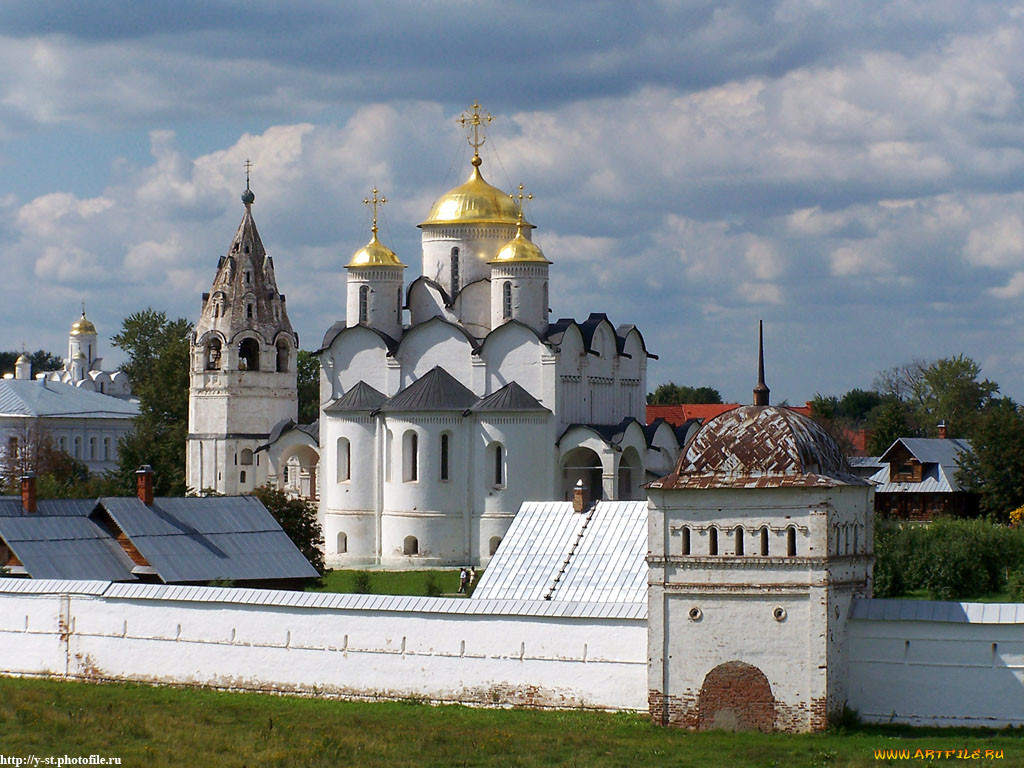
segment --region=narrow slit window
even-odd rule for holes
[[[502,288],[503,294],[503,319],[510,319],[512,316],[512,285],[510,281],[505,281]]]
[[[368,322],[368,303],[369,287],[365,285],[359,287],[359,301],[358,310],[360,323],[364,323]]]
[[[787,529],[787,556],[794,557],[797,553],[796,530],[793,526]]]
[[[681,535],[681,555],[691,555],[691,534],[689,526],[682,528]]]
[[[443,433],[440,439],[440,479],[447,482],[450,478],[449,454],[450,448],[450,435],[447,433]]]
[[[709,555],[718,555],[718,530],[713,527],[709,531]]]
[[[762,556],[769,556],[769,531],[767,527],[762,527],[760,533],[760,547]]]
[[[737,556],[741,556],[745,554],[744,549],[744,536],[742,527],[737,526],[734,531],[735,549],[735,553]]]
[[[458,292],[460,285],[460,252],[458,247],[454,247],[451,251],[451,291],[453,295]]]

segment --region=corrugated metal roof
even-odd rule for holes
[[[97,501],[88,499],[38,499],[37,504],[37,510],[34,516],[47,517],[52,516],[61,517],[88,516],[97,507]],[[23,510],[20,497],[0,497],[0,517],[19,517],[31,515]]]
[[[386,401],[381,407],[381,411],[433,411],[456,410],[463,411],[471,408],[478,399],[476,395],[441,367],[437,366]]]
[[[198,582],[222,579],[245,581],[255,580],[315,578],[317,574],[259,500],[250,496],[235,497],[189,498],[159,498],[149,507],[136,498],[102,498],[99,502],[164,582]]]
[[[986,624],[1024,624],[1024,603],[981,603],[862,598],[855,598],[851,604],[850,617],[854,619],[885,621],[921,621]]]
[[[24,515],[16,517],[0,517],[0,535],[22,563],[29,576],[38,579],[98,579],[114,581],[133,580],[132,570],[133,564],[113,537],[86,516],[48,516]]]
[[[969,440],[956,439],[899,438],[878,460],[880,469],[869,478],[876,486],[876,493],[949,493],[964,490],[956,480],[956,475],[959,469],[958,458],[961,454],[973,451]],[[922,464],[922,481],[918,483],[910,482],[890,482],[891,465],[886,458],[899,445],[904,446],[909,453]]]
[[[548,410],[526,390],[516,382],[513,381],[487,396],[480,399],[472,406],[472,410],[477,411],[544,411]]]
[[[492,600],[328,593],[275,590],[258,590],[242,588],[75,581],[37,580],[10,578],[0,578],[0,592],[28,594],[90,594],[112,599],[177,601],[304,608],[312,610],[339,610],[380,611],[387,605],[390,611],[410,613],[538,616],[621,619],[642,621],[647,619],[647,603],[594,603],[516,600]]]
[[[34,380],[0,379],[0,415],[58,418],[65,417],[85,417],[119,419],[131,419],[138,415],[139,407],[137,402],[90,391],[86,389],[43,379]]]
[[[647,509],[645,500],[628,502],[600,502],[585,513],[574,513],[571,502],[526,502],[521,507],[474,593],[472,600],[551,600],[597,604],[646,602]]]
[[[373,411],[378,408],[387,400],[387,396],[363,381],[359,381],[345,394],[324,407],[324,412],[353,411]]]

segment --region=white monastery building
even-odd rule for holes
[[[422,223],[422,274],[405,285],[406,264],[377,237],[377,207],[386,201],[374,189],[372,237],[347,263],[346,319],[328,329],[318,353],[321,363],[321,411],[318,425],[279,424],[268,447],[269,467],[246,477],[267,478],[318,498],[328,566],[382,563],[391,567],[483,563],[493,555],[520,505],[526,500],[567,499],[580,479],[593,499],[640,499],[644,482],[667,472],[678,453],[681,437],[666,423],[645,427],[647,351],[641,331],[630,325],[614,325],[602,312],[581,321],[549,318],[549,260],[532,239],[533,225],[524,217],[522,188],[515,197],[487,183],[481,170],[482,127],[490,117],[476,105],[463,116],[474,152],[468,181],[439,197]],[[261,407],[237,400],[249,373],[232,374],[238,381],[217,384],[219,396],[198,383],[229,374],[205,372],[211,315],[208,302],[197,334],[192,412],[198,425],[217,402],[228,411],[236,407],[263,421],[236,431],[270,432],[271,417],[295,419],[283,410],[295,373],[260,374],[278,378]],[[217,486],[228,492],[254,487],[237,481],[244,464],[234,464],[235,445],[224,445],[207,471],[236,477]],[[260,336],[270,353],[265,366],[273,366],[275,344],[293,345],[282,306],[281,316]],[[234,354],[238,333],[257,333],[235,309],[219,343]],[[205,433],[212,452],[218,429],[211,425],[192,430]],[[190,473],[198,460],[193,450]]]
[[[63,383],[102,394],[125,398],[131,396],[131,386],[127,374],[119,370],[109,371],[103,370],[103,359],[99,356],[98,335],[96,327],[86,316],[85,308],[83,303],[81,317],[71,325],[68,341],[68,354],[60,369],[36,374],[36,378],[44,378],[48,381]],[[28,365],[27,358],[17,361],[15,377],[20,379],[19,366]]]

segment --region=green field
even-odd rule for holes
[[[459,569],[438,569],[436,570],[401,571],[367,570],[370,581],[370,592],[374,594],[427,596],[428,578],[432,577],[444,595],[456,595],[459,585]],[[313,587],[310,591],[349,593],[355,592],[357,570],[340,570],[327,571],[323,579],[322,586]],[[476,583],[478,584],[483,571],[478,569]]]
[[[970,760],[970,766],[1024,766],[1024,730],[986,731],[856,727],[840,731],[810,735],[693,733],[653,726],[643,716],[572,711],[491,710],[397,702],[365,703],[191,689],[91,684],[0,678],[0,756],[120,756],[123,765],[152,767],[189,765],[234,768],[264,766],[631,766],[755,767],[792,766],[812,768],[897,764],[932,765],[959,763],[956,759],[876,761],[875,750],[1003,750],[1002,760]]]

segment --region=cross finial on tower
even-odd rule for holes
[[[489,112],[484,111],[475,99],[473,105],[461,114],[458,121],[466,131],[468,143],[474,149],[473,166],[480,166],[479,149],[486,141],[486,125],[492,122],[494,118]]]
[[[378,218],[378,206],[384,205],[388,202],[386,197],[382,196],[378,198],[378,190],[375,186],[372,191],[372,197],[364,198],[363,203],[366,205],[372,205],[373,224],[371,230],[375,237],[378,230],[377,222]]]
[[[524,193],[524,186],[521,182],[518,186],[518,194],[510,194],[509,197],[514,200],[518,201],[518,208],[517,227],[521,229],[524,219],[524,201],[533,199],[532,193]]]
[[[86,311],[84,299],[81,302],[82,316],[85,317],[86,315]]]
[[[770,391],[765,382],[763,344],[763,321],[759,321],[759,342],[758,365],[758,381],[753,390],[753,404],[756,406],[766,406],[770,404]]]
[[[244,165],[246,173],[246,187],[241,196],[242,202],[247,208],[254,202],[255,196],[250,187],[250,170],[252,166],[251,161],[247,158]]]
[[[251,161],[247,158],[244,165],[246,172],[246,189],[250,189],[250,172],[252,165]]]

